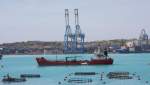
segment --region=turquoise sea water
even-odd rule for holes
[[[3,65],[3,69],[1,66],[0,71],[0,80],[2,80],[3,76],[7,74],[8,72],[11,76],[15,77],[19,77],[21,73],[22,74],[26,73],[33,74],[40,74],[41,76],[41,78],[28,78],[26,82],[18,83],[4,83],[0,81],[0,85],[58,85],[59,80],[63,85],[67,85],[62,83],[64,82],[63,81],[64,77],[70,73],[77,72],[96,72],[100,73],[103,72],[107,73],[113,71],[127,71],[133,73],[135,73],[141,76],[141,80],[137,82],[136,80],[131,81],[121,80],[117,80],[108,81],[105,85],[150,85],[150,54],[146,53],[148,54],[142,53],[144,54],[110,54],[110,55],[114,60],[114,64],[112,65],[104,65],[86,66],[88,65],[80,66],[55,66],[39,67],[36,62],[35,59],[35,58],[43,55],[5,55],[1,61],[0,59],[0,65]],[[79,55],[57,55],[58,58],[60,59],[64,59],[64,57],[69,56],[83,56],[79,59],[89,59],[95,55],[91,54],[83,54]],[[104,85],[98,82],[100,81],[95,79],[94,83],[88,84],[82,84],[83,85]],[[46,58],[55,60],[56,58],[56,55],[45,55]],[[147,84],[145,84],[145,81],[149,81],[149,83]],[[74,85],[75,84],[68,84],[70,85]],[[80,84],[76,84],[76,85],[80,85]]]

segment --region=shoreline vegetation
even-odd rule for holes
[[[51,41],[47,42],[43,41],[25,41],[27,42],[22,42],[6,43],[0,44],[0,48],[3,50],[0,50],[0,54],[1,53],[5,55],[41,55],[45,53],[46,55],[51,54],[64,54],[63,52],[64,42],[62,41]],[[115,39],[113,40],[107,40],[95,41],[85,42],[84,46],[85,50],[85,54],[93,54],[95,50],[99,47],[103,48],[101,49],[107,48],[110,53],[115,53],[114,50],[117,49],[122,48],[120,47],[125,46],[126,42],[137,40],[138,39]],[[110,47],[115,47],[112,49],[110,49]]]

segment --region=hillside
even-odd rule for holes
[[[0,44],[0,48],[3,48],[3,54],[42,54],[44,51],[45,48],[45,52],[48,54],[52,54],[57,53],[62,54],[63,52],[63,41],[55,41],[51,42],[37,41],[29,41],[25,42],[20,42],[10,43],[6,43]],[[116,46],[120,47],[120,46],[125,44],[128,41],[134,40],[132,39],[116,39],[114,40],[107,40],[97,41],[85,42],[85,52],[88,53],[93,53],[95,49],[97,49],[98,46],[101,46],[102,48],[106,48],[110,46]]]

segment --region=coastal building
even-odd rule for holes
[[[130,53],[131,52],[148,52],[150,49],[149,41],[148,36],[148,35],[145,30],[146,29],[142,29],[140,35],[138,39],[130,41],[127,42],[126,45]]]

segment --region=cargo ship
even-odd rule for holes
[[[102,55],[98,53],[99,54],[96,54],[95,58],[91,58],[90,60],[76,60],[78,59],[76,58],[80,56],[71,57],[65,57],[65,60],[49,60],[43,57],[40,57],[36,58],[36,60],[39,66],[47,66],[62,65],[109,65],[113,64],[113,59],[107,56],[107,52],[104,51],[104,54],[106,55]]]
[[[39,66],[47,66],[62,65],[109,65],[113,64],[113,59],[109,58],[101,58],[97,59],[85,60],[64,60],[66,61],[62,60],[56,60],[58,61],[54,60],[49,60],[43,57],[38,57],[40,58],[36,58],[36,60]]]

